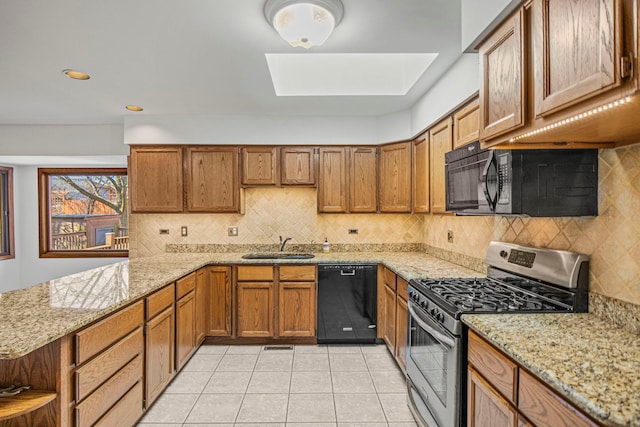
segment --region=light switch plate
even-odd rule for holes
[[[187,226],[182,226],[181,229],[181,236],[185,237],[188,236],[188,231]]]
[[[238,236],[238,227],[236,226],[232,226],[228,227],[228,236]]]

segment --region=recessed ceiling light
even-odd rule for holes
[[[130,111],[133,111],[138,112],[143,111],[143,108],[139,106],[133,105],[129,105],[125,106],[125,108]]]
[[[64,74],[70,78],[78,80],[86,80],[91,79],[89,75],[80,71],[70,69],[66,69],[62,71]]]

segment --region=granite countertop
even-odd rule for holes
[[[640,336],[618,328],[591,314],[500,314],[462,315],[464,323],[545,382],[568,400],[607,426],[627,426],[640,427]]]
[[[93,322],[125,305],[137,300],[203,266],[217,264],[292,264],[325,263],[382,263],[407,280],[419,277],[472,277],[481,275],[474,271],[423,253],[409,252],[375,252],[337,253],[317,254],[313,259],[261,260],[247,260],[240,257],[245,253],[169,253],[156,256],[125,261],[52,280],[23,289],[0,293],[0,359],[14,359],[25,355]]]

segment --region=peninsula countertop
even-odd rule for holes
[[[26,288],[0,294],[0,359],[14,359],[25,355],[99,319],[206,265],[259,264],[382,263],[407,280],[419,277],[474,277],[482,274],[423,253],[411,252],[364,252],[344,253],[336,252],[325,254],[316,254],[313,259],[253,260],[242,259],[243,253],[169,253],[156,256],[125,261],[52,280]]]
[[[607,426],[625,426],[640,427],[640,336],[616,327],[591,314],[501,314],[463,315],[462,319],[469,327],[541,379],[568,400]]]

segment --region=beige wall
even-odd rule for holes
[[[292,243],[321,243],[326,236],[330,243],[420,243],[424,240],[423,215],[393,214],[317,214],[316,188],[301,188],[289,187],[285,188],[266,187],[245,189],[245,214],[132,214],[130,218],[131,246],[130,257],[143,257],[165,252],[165,245],[170,243],[185,244],[266,244],[277,243],[279,235],[293,237]],[[227,226],[238,226],[239,233],[237,237],[227,237]],[[189,237],[180,237],[180,228],[183,224],[188,227]],[[159,235],[159,228],[170,228],[170,235]],[[349,228],[357,228],[360,232],[356,235],[348,234]]]
[[[166,243],[213,243],[217,244],[276,243],[279,235],[292,236],[294,243],[321,242],[326,235],[331,243],[420,243],[482,259],[489,241],[496,240],[519,243],[524,245],[576,251],[591,255],[591,291],[636,304],[640,304],[640,144],[631,147],[601,151],[599,167],[599,217],[582,218],[469,217],[397,214],[316,214],[316,189],[302,188],[255,188],[246,190],[246,215],[226,214],[143,214],[131,215],[131,257],[155,255],[164,252]],[[227,237],[227,226],[239,226],[239,237]],[[183,224],[189,227],[189,237],[180,237],[180,228]],[[447,243],[447,230],[454,231],[454,243]],[[159,235],[159,228],[170,228],[170,236]],[[348,228],[359,228],[359,235],[348,235]]]
[[[483,258],[489,240],[506,241],[531,246],[568,250],[584,253],[591,256],[590,270],[591,274],[590,291],[640,305],[640,144],[613,150],[601,150],[599,161],[599,216],[582,218],[556,218],[486,217],[425,216],[425,244],[479,258]],[[454,231],[454,243],[447,243],[447,230]]]

